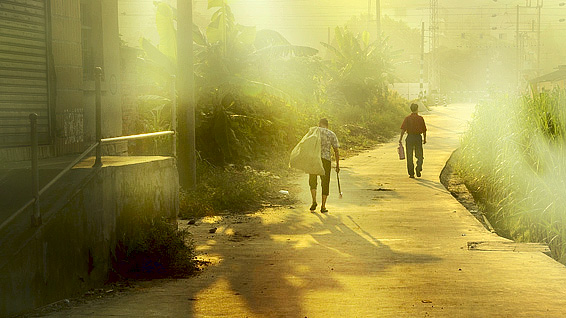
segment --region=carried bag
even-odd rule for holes
[[[404,160],[405,158],[405,151],[403,146],[402,143],[399,143],[399,145],[397,149],[399,157],[399,160]]]
[[[325,175],[325,171],[322,163],[321,154],[321,136],[320,127],[311,127],[308,132],[294,148],[291,153],[290,158],[289,166],[293,168],[301,170],[308,174]]]

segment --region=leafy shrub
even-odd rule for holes
[[[113,280],[126,278],[143,279],[186,276],[192,273],[197,269],[194,259],[194,248],[187,242],[189,232],[177,230],[176,225],[163,220],[156,220],[150,221],[146,220],[130,226],[137,228],[135,231],[129,231],[119,240],[114,252],[113,263]]]

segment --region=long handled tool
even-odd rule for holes
[[[337,173],[337,182],[339,194],[339,198],[341,199],[343,197],[342,194],[340,183],[339,174],[338,170],[336,173]]]

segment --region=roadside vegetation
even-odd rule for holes
[[[135,224],[131,224],[132,230],[126,230],[124,234],[119,240],[113,255],[111,276],[109,281],[117,281],[127,279],[145,279],[182,277],[192,274],[197,270],[197,263],[194,259],[194,250],[190,242],[188,231],[179,231],[175,221],[157,219],[155,220],[140,220]]]
[[[553,258],[566,264],[566,162],[566,92],[557,90],[532,97],[528,96],[516,100],[509,98],[479,105],[475,114],[469,130],[463,138],[457,170],[499,234],[521,242],[539,242],[549,244]]]
[[[388,139],[396,132],[408,102],[387,89],[395,74],[393,53],[386,39],[371,41],[368,31],[353,32],[348,26],[335,27],[332,43],[323,43],[325,50],[324,54],[311,47],[294,45],[275,30],[259,30],[255,27],[240,25],[226,1],[209,1],[209,9],[214,12],[207,28],[194,27],[196,97],[198,170],[198,185],[195,191],[183,191],[181,198],[181,215],[186,218],[220,213],[249,211],[270,203],[290,203],[291,198],[278,194],[279,190],[291,187],[286,180],[290,172],[287,166],[289,153],[309,127],[317,124],[319,118],[327,117],[340,140],[345,153],[366,149]],[[160,45],[154,45],[146,39],[142,40],[143,54],[139,57],[140,72],[154,83],[139,99],[140,129],[161,130],[170,128],[171,78],[176,72],[176,10],[165,3],[156,1],[157,15],[156,23],[160,38]],[[156,154],[165,153],[169,141],[165,138],[156,143],[141,145],[138,150]]]

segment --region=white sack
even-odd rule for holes
[[[290,167],[301,170],[309,174],[324,175],[325,173],[321,157],[321,133],[319,127],[311,127],[308,132],[294,148],[290,156]]]

